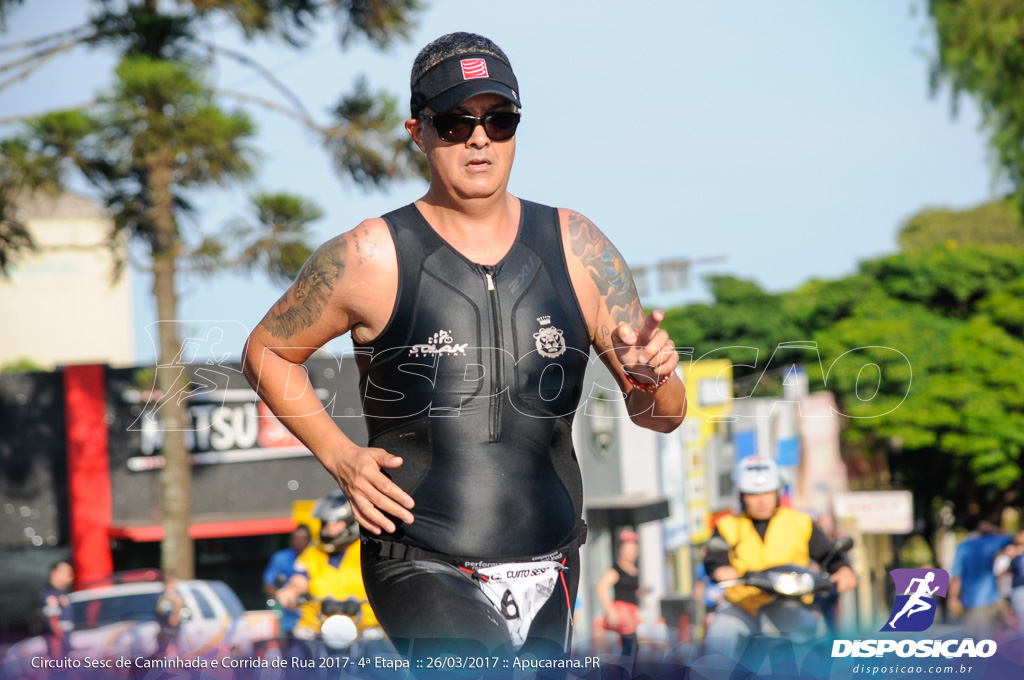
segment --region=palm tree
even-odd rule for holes
[[[117,83],[111,95],[102,98],[90,114],[75,110],[53,113],[26,122],[21,135],[5,142],[7,146],[26,150],[17,159],[23,166],[11,168],[8,175],[26,177],[31,169],[52,160],[46,180],[63,187],[72,171],[80,173],[106,201],[113,214],[115,231],[144,242],[149,252],[159,323],[159,365],[156,388],[164,395],[176,395],[185,388],[183,367],[177,364],[180,342],[176,329],[178,298],[175,281],[184,252],[179,217],[185,205],[183,192],[209,184],[236,181],[250,176],[252,151],[246,144],[255,132],[251,121],[242,111],[226,112],[216,106],[209,91],[186,64],[136,56],[125,58],[117,69]],[[192,546],[187,534],[190,515],[190,472],[184,437],[186,408],[176,399],[169,399],[160,405],[166,432],[163,449],[165,467],[161,477],[165,538],[162,548],[162,566],[184,575],[191,574]]]
[[[13,73],[0,87],[28,76],[46,60],[84,42],[115,47],[123,54],[112,91],[88,106],[25,119],[18,133],[0,144],[0,271],[33,244],[12,210],[12,200],[19,192],[63,188],[72,172],[84,178],[103,197],[114,218],[114,239],[123,234],[146,246],[159,322],[157,388],[162,395],[178,395],[187,387],[179,357],[177,278],[182,267],[194,264],[205,270],[231,265],[264,269],[276,278],[292,277],[311,252],[305,240],[305,226],[319,215],[319,208],[298,196],[260,194],[254,200],[259,228],[231,256],[222,241],[209,237],[193,250],[186,246],[184,215],[192,210],[186,196],[191,189],[246,180],[253,173],[252,122],[242,110],[226,111],[218,104],[218,96],[228,95],[284,112],[319,134],[341,175],[363,186],[382,186],[391,179],[423,173],[423,166],[400,131],[400,120],[394,98],[371,92],[363,81],[337,104],[332,121],[319,124],[280,81],[245,55],[199,39],[196,27],[214,16],[227,17],[248,35],[272,35],[300,47],[320,17],[331,10],[338,15],[342,45],[362,35],[380,48],[408,36],[420,0],[181,0],[161,5],[157,0],[93,0],[99,10],[90,24],[12,46],[28,53],[0,65],[0,73]],[[186,405],[175,398],[160,403],[165,429],[161,503],[165,533],[161,550],[161,567],[186,578],[193,574],[193,546],[188,534],[191,513],[190,466],[185,445]],[[275,86],[288,104],[216,90],[204,81],[204,65],[218,54],[252,66]],[[0,0],[0,22],[19,1]]]

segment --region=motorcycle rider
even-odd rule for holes
[[[321,624],[320,601],[326,598],[342,601],[350,597],[364,600],[359,628],[374,627],[380,625],[366,600],[366,592],[362,581],[359,535],[359,528],[348,500],[339,489],[316,501],[311,515],[322,522],[316,540],[302,551],[295,562],[294,573],[286,584],[276,592],[277,600],[285,607],[295,607],[300,596],[308,594],[312,599],[301,606],[299,621],[292,632],[296,639],[311,640],[319,634]]]
[[[818,562],[827,558],[832,548],[832,542],[808,515],[779,505],[781,482],[778,467],[770,458],[753,456],[741,460],[733,473],[740,498],[742,512],[719,518],[713,536],[724,540],[730,547],[729,551],[709,551],[704,561],[705,569],[715,582],[737,579],[748,571],[756,571],[787,564],[808,567],[811,560]],[[724,602],[719,608],[705,635],[705,645],[708,650],[737,659],[749,638],[759,630],[756,616],[759,609],[773,599],[769,594],[751,586],[736,585],[726,589]],[[842,555],[836,555],[821,567],[828,569],[839,593],[856,588],[857,578]]]

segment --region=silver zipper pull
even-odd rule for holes
[[[491,273],[485,273],[486,278],[487,282],[487,291],[494,291],[495,289],[493,279]]]

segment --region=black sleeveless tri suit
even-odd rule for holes
[[[397,640],[423,637],[470,638],[492,648],[508,640],[503,621],[458,563],[511,562],[551,552],[568,545],[568,576],[534,621],[530,636],[566,643],[578,577],[578,540],[582,530],[582,481],[572,445],[571,428],[589,358],[590,335],[568,274],[557,210],[522,200],[521,220],[514,244],[498,265],[486,266],[471,262],[446,243],[412,204],[384,216],[398,252],[398,294],[392,318],[377,339],[355,347],[370,445],[403,457],[403,466],[386,473],[415,500],[415,521],[375,540],[364,535],[363,574],[371,604],[390,638]]]

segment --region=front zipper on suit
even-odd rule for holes
[[[481,265],[487,292],[487,304],[492,324],[491,373],[491,383],[492,387],[490,413],[489,433],[491,442],[501,441],[501,417],[502,405],[501,401],[504,383],[504,363],[500,346],[501,338],[500,308],[498,295],[494,279],[495,275],[495,267],[490,265]]]

